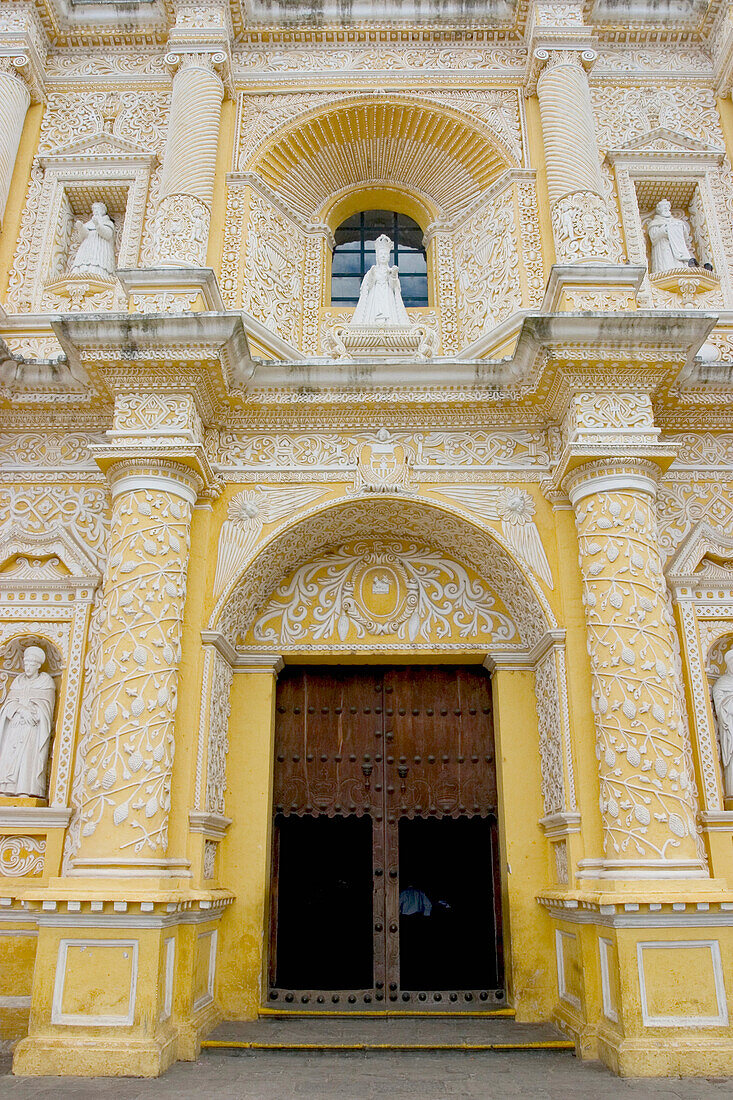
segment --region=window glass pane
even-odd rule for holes
[[[338,301],[355,304],[358,299],[361,282],[361,277],[355,277],[337,276],[332,281],[332,301]]]
[[[332,262],[332,273],[334,276],[341,275],[362,275],[362,260],[360,252],[337,250],[334,254]]]
[[[360,249],[361,245],[361,235],[359,230],[344,230],[338,229],[335,235],[337,248]]]
[[[399,241],[400,249],[405,248],[411,248],[423,251],[423,234],[421,229],[401,229],[399,236]]]
[[[354,229],[358,231],[360,229],[361,221],[361,214],[358,213],[351,216],[341,223],[338,231],[349,229]]]
[[[398,256],[398,266],[401,277],[403,274],[426,274],[426,261],[424,256],[419,253],[409,252],[405,253],[401,249]]]
[[[365,232],[369,230],[375,231],[377,236],[384,232],[391,236],[394,231],[394,215],[392,211],[376,210],[364,211],[364,222]]]

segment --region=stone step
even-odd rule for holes
[[[357,1052],[362,1051],[436,1051],[455,1050],[471,1052],[526,1050],[573,1051],[575,1045],[550,1024],[518,1023],[509,1017],[481,1016],[392,1016],[386,1013],[379,1018],[346,1016],[322,1018],[299,1015],[261,1018],[255,1021],[231,1021],[220,1024],[202,1044],[203,1050],[234,1055],[251,1051]]]

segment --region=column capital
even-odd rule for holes
[[[202,68],[219,76],[229,97],[233,99],[234,93],[231,71],[231,54],[234,37],[229,4],[221,0],[179,0],[175,5],[175,23],[169,32],[165,62],[173,74],[186,68]]]
[[[713,53],[713,65],[714,87],[716,94],[721,97],[729,96],[733,90],[733,5],[726,5],[716,31],[710,35],[710,43]]]
[[[528,53],[524,90],[525,98],[535,94],[544,74],[561,65],[581,68],[586,74],[590,72],[598,57],[594,40],[589,31],[573,36],[570,40],[566,37],[559,39],[544,34],[532,41]]]
[[[95,459],[102,470],[106,472],[110,483],[113,499],[121,492],[141,488],[171,491],[187,500],[192,506],[201,492],[216,485],[217,480],[203,445],[203,426],[193,396],[189,394],[121,394],[116,396],[113,426],[107,433],[107,442],[92,447]]]
[[[12,15],[0,30],[0,71],[16,79],[24,85],[35,103],[43,102],[45,98],[45,66],[49,48],[45,30],[32,3],[15,3]]]
[[[658,481],[662,471],[657,463],[651,459],[631,458],[622,459],[609,456],[604,458],[584,462],[568,472],[563,480],[563,486],[573,506],[577,506],[585,497],[598,492],[631,490],[644,493],[653,498],[656,497]]]

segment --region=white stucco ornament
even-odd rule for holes
[[[359,299],[350,324],[357,326],[372,325],[384,327],[389,326],[410,326],[410,321],[403,303],[397,266],[389,264],[393,243],[389,237],[383,234],[375,242],[376,263],[366,272],[362,281]]]
[[[654,216],[647,227],[652,248],[651,261],[651,272],[655,273],[669,270],[682,265],[687,266],[694,257],[690,247],[689,230],[684,221],[672,214],[670,201],[664,198],[656,206]]]
[[[40,670],[46,659],[45,651],[40,646],[28,646],[23,653],[23,672],[17,676],[11,685],[6,699],[0,710],[0,793],[13,796],[45,797],[47,790],[47,765],[52,729],[56,688],[51,675]]]
[[[92,205],[91,218],[85,223],[76,223],[83,239],[80,246],[70,266],[70,273],[75,274],[91,274],[101,276],[110,276],[115,274],[116,268],[114,246],[115,225],[108,214],[106,205],[100,201]]]
[[[723,768],[725,797],[733,797],[733,647],[727,651],[725,658],[726,672],[721,675],[713,686],[713,697],[718,724],[721,756]]]

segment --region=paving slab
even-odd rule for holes
[[[254,1021],[233,1021],[221,1023],[207,1039],[205,1048],[235,1052],[243,1049],[366,1050],[386,1049],[413,1050],[470,1049],[474,1051],[522,1048],[549,1048],[572,1050],[574,1045],[554,1027],[548,1024],[518,1023],[507,1017],[440,1016],[356,1018],[352,1016],[322,1017],[312,1015],[305,1017],[267,1017]]]
[[[673,1079],[627,1080],[616,1078],[598,1062],[580,1062],[570,1055],[534,1051],[523,1053],[496,1053],[480,1055],[457,1052],[417,1053],[317,1054],[255,1052],[236,1058],[211,1053],[195,1063],[177,1063],[162,1078],[151,1080],[100,1078],[16,1078],[9,1076],[9,1060],[0,1061],[0,1097],[15,1100],[94,1100],[109,1097],[118,1100],[186,1100],[199,1097],[206,1100],[444,1100],[448,1097],[463,1100],[502,1100],[515,1097],[547,1100],[721,1100],[733,1096],[733,1079]]]

